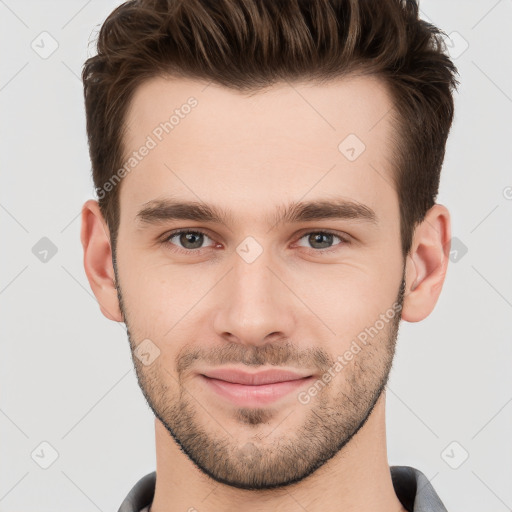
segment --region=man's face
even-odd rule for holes
[[[122,181],[120,192],[120,222],[116,252],[116,280],[140,386],[152,410],[187,455],[202,470],[216,480],[236,487],[259,489],[275,487],[303,479],[336,455],[366,421],[385,385],[392,363],[402,301],[404,262],[401,254],[398,197],[392,185],[391,101],[382,85],[375,79],[360,77],[324,85],[284,84],[249,97],[221,87],[182,80],[152,79],[137,90],[130,108],[125,141],[128,155],[145,144],[152,146]],[[229,383],[204,376],[221,369],[237,369],[252,375],[268,369],[291,370],[304,379],[286,383],[255,386]],[[170,208],[171,202],[210,206],[223,215],[223,222],[191,215],[186,207]],[[287,210],[294,203],[335,202],[342,205],[332,217],[316,206]],[[157,128],[177,110],[179,119],[169,133]],[[192,96],[198,103],[192,108],[182,108]]]

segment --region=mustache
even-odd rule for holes
[[[196,348],[191,351],[189,347],[185,347],[176,355],[176,367],[179,374],[189,369],[197,361],[205,362],[211,366],[218,366],[231,363],[242,364],[253,367],[264,366],[283,366],[317,368],[325,370],[332,366],[334,361],[324,349],[315,347],[300,350],[290,342],[282,343],[275,343],[269,342],[262,346],[253,345],[249,346],[236,343],[232,343],[213,348]]]

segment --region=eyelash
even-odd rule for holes
[[[336,232],[329,230],[312,230],[301,235],[298,240],[300,240],[306,236],[313,234],[325,234],[332,235],[341,240],[341,243],[331,248],[323,249],[308,248],[316,254],[324,254],[333,252],[337,250],[339,245],[347,245],[351,243],[348,238],[343,236]],[[195,230],[189,229],[179,229],[166,234],[164,240],[163,238],[162,243],[168,246],[175,245],[170,243],[171,239],[178,235],[185,234],[201,234],[213,240],[208,234],[208,233],[199,229]],[[207,249],[208,248],[190,249],[185,249],[178,247],[169,250],[176,252],[181,252],[186,254],[195,253],[201,253],[203,249]]]

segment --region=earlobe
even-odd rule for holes
[[[411,248],[406,261],[406,289],[402,313],[402,319],[411,322],[421,321],[432,312],[439,297],[446,274],[449,258],[451,231],[449,211],[443,205],[435,204],[427,213],[424,220],[416,227]]]
[[[108,228],[96,200],[89,200],[83,205],[81,219],[81,241],[84,252],[84,268],[91,288],[100,306],[100,310],[106,318],[121,323],[123,320],[119,305],[112,261],[112,253]]]

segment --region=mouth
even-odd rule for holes
[[[218,396],[228,400],[236,405],[245,407],[252,406],[260,406],[272,403],[290,394],[295,390],[310,383],[314,378],[312,374],[302,375],[294,371],[273,369],[253,373],[249,373],[234,369],[219,369],[209,371],[199,374],[205,385]]]

